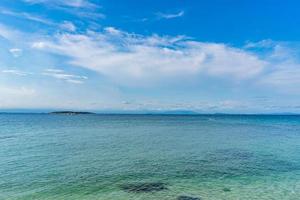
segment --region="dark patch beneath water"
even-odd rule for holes
[[[294,162],[290,161],[283,160],[273,155],[269,154],[264,154],[256,153],[239,149],[222,149],[224,150],[219,150],[209,153],[205,156],[200,159],[195,158],[191,158],[186,161],[182,163],[184,167],[183,172],[178,174],[179,176],[192,177],[196,176],[206,178],[222,178],[242,176],[257,176],[275,173],[281,173],[293,171],[300,170],[300,166]]]
[[[231,192],[231,189],[229,188],[223,188],[223,191],[226,192]]]
[[[156,182],[152,183],[136,183],[124,184],[120,186],[122,190],[129,192],[138,193],[156,192],[168,189],[166,185],[163,183],[159,182]]]
[[[201,200],[201,198],[197,197],[183,196],[179,196],[178,195],[177,200]]]

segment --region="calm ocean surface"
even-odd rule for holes
[[[0,199],[27,199],[72,200],[81,199],[118,200],[234,200],[295,200],[300,199],[300,116],[216,116],[212,115],[192,116],[128,115],[76,115],[72,116],[37,114],[0,114]]]

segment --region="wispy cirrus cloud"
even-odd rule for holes
[[[76,27],[73,23],[68,21],[66,21],[62,22],[59,26],[62,30],[73,32],[76,31]]]
[[[1,37],[12,42],[18,40],[23,34],[23,33],[19,31],[7,26],[0,23],[0,37]]]
[[[14,17],[20,18],[22,19],[40,23],[49,26],[55,27],[62,30],[63,31],[68,31],[72,32],[76,31],[76,27],[74,23],[65,20],[61,22],[55,22],[49,19],[36,15],[24,12],[18,12],[6,9],[0,8],[0,14],[7,15]],[[4,33],[6,32],[9,30],[7,27],[3,26],[3,30],[4,30],[5,27],[6,31],[5,32],[3,31],[4,35],[6,35],[6,37],[12,33]],[[11,30],[10,32],[12,32]],[[1,31],[0,33],[1,35]]]
[[[73,15],[78,17],[87,19],[92,20],[104,19],[106,16],[101,11],[100,13],[101,6],[92,2],[88,0],[67,0],[69,1],[61,0],[22,0],[25,2],[31,4],[38,4],[54,9],[62,10]]]
[[[48,76],[61,80],[71,83],[78,84],[80,84],[85,83],[83,82],[89,78],[85,76],[82,76],[71,74],[66,73],[64,70],[56,69],[45,69],[42,75]]]
[[[33,74],[29,72],[20,71],[22,70],[10,69],[7,69],[0,71],[5,74],[8,74],[20,76],[25,76]]]
[[[23,50],[19,48],[13,48],[9,49],[9,52],[16,58],[21,56],[23,52]]]
[[[94,8],[98,7],[97,5],[92,3],[88,0],[22,0],[25,2],[33,4],[44,4],[52,6],[64,6],[78,8]]]
[[[164,13],[160,12],[156,14],[159,18],[166,19],[171,19],[176,18],[183,17],[185,13],[184,11],[180,11],[176,13]]]
[[[28,13],[24,12],[16,12],[8,9],[0,8],[0,13],[4,15],[7,15],[11,16],[25,19],[41,23],[49,25],[53,25],[56,24],[52,21],[48,19],[44,18],[43,17]]]

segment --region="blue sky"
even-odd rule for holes
[[[0,8],[0,109],[67,109],[105,111],[139,111],[190,110],[208,113],[222,112],[235,113],[259,113],[292,112],[300,113],[300,45],[299,41],[300,29],[299,1],[243,0],[211,0],[207,1],[185,0],[166,0],[162,1],[148,0],[118,0],[114,1],[104,0],[1,0]]]

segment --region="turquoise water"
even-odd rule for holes
[[[300,116],[216,116],[212,115],[192,116],[126,115],[76,115],[72,116],[37,114],[0,114],[0,199],[63,199],[70,200],[83,199],[116,200],[177,200],[181,195],[206,200],[256,200],[275,199],[282,200],[286,199],[295,200],[300,199]],[[145,187],[155,187],[142,190],[141,184]]]

